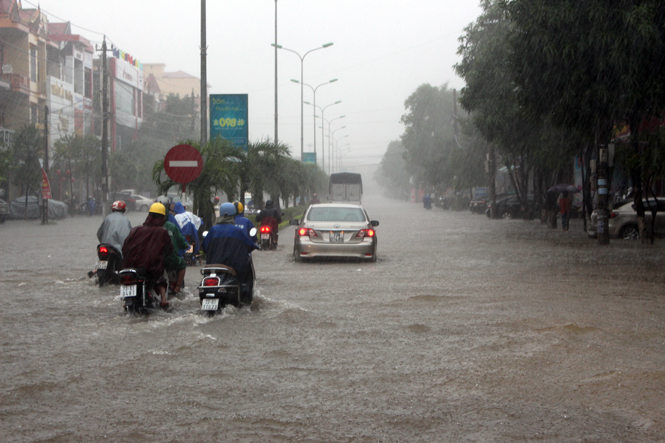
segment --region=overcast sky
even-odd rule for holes
[[[423,83],[460,89],[464,82],[453,72],[453,65],[460,59],[456,53],[463,28],[476,19],[480,12],[478,0],[279,0],[277,5],[278,44],[303,54],[326,43],[333,42],[333,46],[310,53],[304,58],[304,83],[315,87],[337,77],[337,82],[318,87],[315,104],[322,107],[341,99],[341,103],[326,108],[324,118],[328,120],[345,115],[332,123],[333,136],[344,149],[344,160],[362,164],[378,163],[390,141],[398,139],[404,129],[399,119],[405,112],[404,101]],[[101,45],[102,33],[117,47],[145,63],[165,63],[167,72],[181,70],[200,78],[200,0],[115,0],[111,1],[41,0],[39,4],[51,22],[71,21],[74,31]],[[249,97],[249,132],[251,142],[274,137],[274,74],[275,0],[207,0],[208,81],[210,94],[231,93],[247,93]],[[295,158],[300,158],[300,86],[289,80],[300,79],[300,59],[294,54],[280,49],[278,56],[279,140],[289,145]],[[313,106],[304,105],[304,151],[313,151]],[[320,119],[317,123],[317,152],[321,155]],[[312,103],[312,90],[304,87],[304,100]],[[24,9],[37,6],[37,0],[23,0]]]

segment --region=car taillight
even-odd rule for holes
[[[263,233],[269,233],[271,232],[271,228],[268,226],[261,226],[260,228],[260,232]]]
[[[375,232],[374,230],[370,228],[371,229],[365,229],[361,230],[357,233],[356,238],[373,237],[375,236]]]
[[[129,285],[138,284],[138,279],[132,274],[125,274],[127,275],[122,275],[120,279],[120,283],[123,285]]]
[[[108,256],[109,252],[108,248],[105,246],[100,246],[98,252],[100,257],[104,257]]]
[[[312,229],[310,228],[306,228],[302,227],[304,228],[300,228],[298,232],[300,236],[318,237],[317,233]]]
[[[203,282],[203,286],[219,286],[219,278],[215,277],[207,277],[209,278],[205,278]]]
[[[610,211],[609,217],[610,219],[613,218],[617,217],[619,214],[616,212],[612,211],[611,213]]]

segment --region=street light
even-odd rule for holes
[[[335,140],[333,136],[334,141],[335,151],[337,155],[337,170],[341,169],[339,165],[340,165],[341,161],[341,149],[338,145],[339,141],[345,138],[349,137],[349,135],[348,134],[336,139]],[[341,129],[343,128],[338,128]]]
[[[322,125],[321,127],[322,131],[322,140],[321,144],[322,148],[322,169],[325,173],[325,150],[324,127],[324,112],[326,108],[337,104],[341,103],[341,99],[335,102],[327,105],[322,108],[314,104],[314,112],[318,107],[321,111],[321,115]],[[313,104],[305,101],[304,103],[312,105]]]
[[[345,118],[345,115],[342,115],[342,116],[332,119],[328,122],[329,126],[329,171],[330,173],[330,168],[332,165],[332,152],[331,148],[332,144],[331,125],[333,121],[340,119]]]
[[[274,43],[271,45],[279,49],[282,49],[291,52],[295,54],[300,58],[301,62],[301,97],[300,101],[301,105],[301,163],[304,159],[304,105],[303,107],[304,94],[303,81],[304,59],[308,54],[314,51],[332,46],[334,44],[331,42],[310,50],[301,56],[297,51],[290,49]]]
[[[305,83],[303,84],[311,88],[313,92],[313,101],[314,105],[313,114],[313,129],[314,147],[314,151],[316,154],[316,97],[315,99],[316,94],[316,90],[321,86],[332,83],[339,80],[335,78],[327,82],[322,83],[315,87]],[[297,80],[292,79],[291,81],[295,83],[302,83]]]

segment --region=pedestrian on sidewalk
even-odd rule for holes
[[[569,196],[569,192],[563,192],[563,195],[559,202],[561,217],[562,228],[564,232],[568,232],[569,228],[570,213],[572,204],[572,200]]]

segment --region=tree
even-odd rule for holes
[[[450,158],[451,152],[456,146],[453,118],[454,101],[453,92],[444,85],[439,88],[424,83],[404,102],[407,113],[402,116],[401,120],[406,127],[401,139],[406,152],[407,172],[414,178],[414,185],[429,188],[451,183],[455,174],[450,165]]]
[[[31,191],[39,190],[42,177],[39,160],[43,155],[43,140],[41,132],[33,125],[24,125],[16,132],[15,141],[13,148],[13,156],[15,163],[12,176],[12,181],[15,185],[19,186],[27,197]]]
[[[613,129],[624,123],[630,124],[633,149],[639,155],[639,128],[653,116],[660,116],[665,105],[665,58],[661,57],[665,50],[665,3],[660,0],[621,0],[609,2],[602,0],[577,1],[573,0],[502,0],[501,4],[513,25],[509,35],[510,59],[518,97],[526,112],[536,116],[545,116],[558,126],[582,134],[595,145],[607,145],[613,137]],[[635,191],[635,201],[639,219],[643,219],[644,211],[642,204],[642,174],[636,161],[631,177]],[[599,201],[599,209],[606,210],[604,198]]]
[[[374,177],[378,184],[382,186],[385,190],[385,194],[391,197],[403,199],[410,197],[410,190],[411,186],[409,174],[407,174],[405,157],[406,151],[401,141],[396,140],[390,142],[378,168]]]

